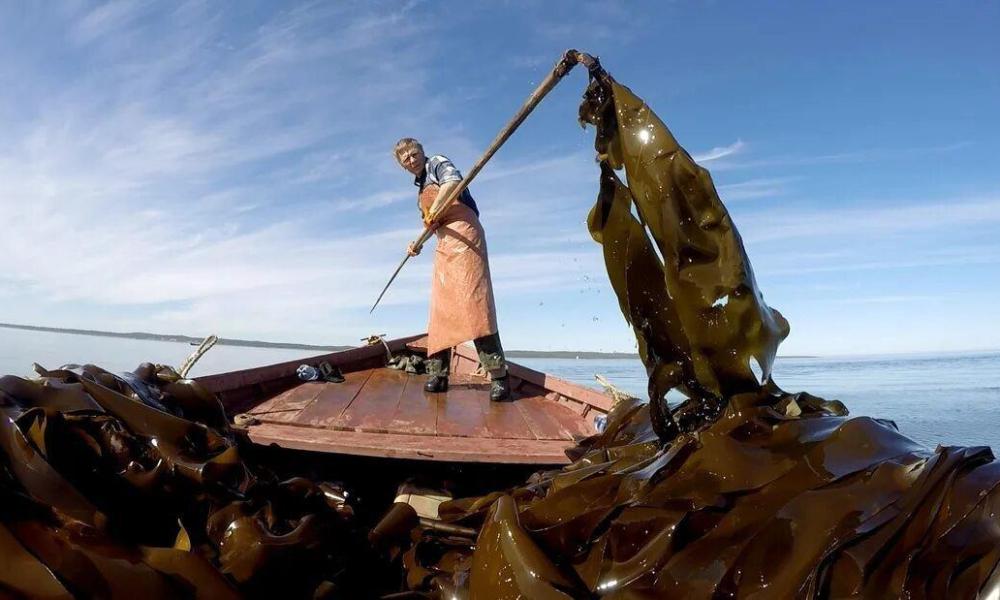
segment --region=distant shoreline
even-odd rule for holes
[[[143,332],[114,332],[95,330],[64,328],[4,323],[0,323],[0,327],[14,329],[80,335],[145,340],[163,341],[194,344],[200,344],[204,338],[175,334],[158,334]],[[266,348],[295,349],[326,351],[339,351],[349,349],[353,346],[326,346],[295,343],[267,342],[266,341],[219,338],[217,345]]]
[[[143,340],[161,341],[194,344],[199,344],[203,338],[177,334],[159,334],[144,332],[113,332],[97,330],[64,328],[5,323],[0,323],[0,328],[68,334]],[[506,355],[512,358],[553,358],[576,359],[638,359],[639,355],[635,353],[583,351],[557,351],[507,350]],[[330,352],[346,350],[354,346],[330,346],[224,338],[220,338],[216,344],[243,347],[312,350]],[[782,356],[782,358],[817,358],[814,356]]]

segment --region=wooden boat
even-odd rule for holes
[[[462,345],[453,350],[449,391],[440,395],[423,392],[426,377],[388,368],[391,353],[426,355],[426,336],[413,336],[300,360],[197,378],[201,384],[219,397],[229,414],[244,427],[254,443],[304,450],[353,455],[440,461],[559,465],[570,462],[564,452],[582,438],[595,434],[595,417],[609,411],[613,399],[597,391],[509,362],[512,391],[511,402],[490,402],[488,376],[477,372],[478,359],[473,347]],[[346,379],[341,383],[299,381],[295,372],[300,364],[318,365],[324,361],[340,369]]]

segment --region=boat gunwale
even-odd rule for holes
[[[242,388],[296,376],[296,369],[303,364],[317,364],[321,362],[329,362],[332,366],[343,367],[353,365],[367,359],[373,359],[386,354],[386,347],[380,343],[344,350],[267,365],[202,376],[194,378],[204,389],[214,394],[229,392]],[[411,343],[425,336],[421,334],[392,340],[385,342],[391,352],[401,351]]]
[[[426,349],[420,342],[426,340],[426,334],[419,334],[386,341],[385,347],[380,343],[262,366],[197,377],[196,381],[210,393],[221,394],[239,389],[295,376],[296,370],[301,364],[317,364],[324,361],[338,367],[346,367],[385,355],[386,347],[393,353],[408,349],[415,350]],[[508,361],[508,369],[510,374],[522,380],[541,387],[581,406],[577,411],[583,417],[592,409],[606,414],[613,406],[613,399],[599,391]],[[464,344],[454,348],[454,359],[478,362],[478,356],[471,346]]]

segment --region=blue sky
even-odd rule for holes
[[[425,327],[430,255],[411,261],[373,317],[367,310],[420,226],[410,180],[389,153],[397,138],[413,135],[466,170],[567,47],[599,54],[606,69],[649,103],[691,153],[709,169],[740,230],[767,302],[783,312],[793,326],[783,354],[843,354],[1000,348],[1000,140],[1000,4],[975,2],[726,3],[722,2],[312,2],[6,3],[0,8],[0,282],[0,321],[74,327],[344,344],[376,331],[398,337]],[[472,186],[488,232],[502,338],[507,348],[627,350],[635,348],[583,222],[598,190],[592,130],[582,131],[574,118],[586,78],[581,70],[566,78],[489,164]]]

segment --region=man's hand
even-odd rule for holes
[[[407,249],[409,256],[414,257],[420,254],[423,245],[416,245],[416,242],[410,242]]]

